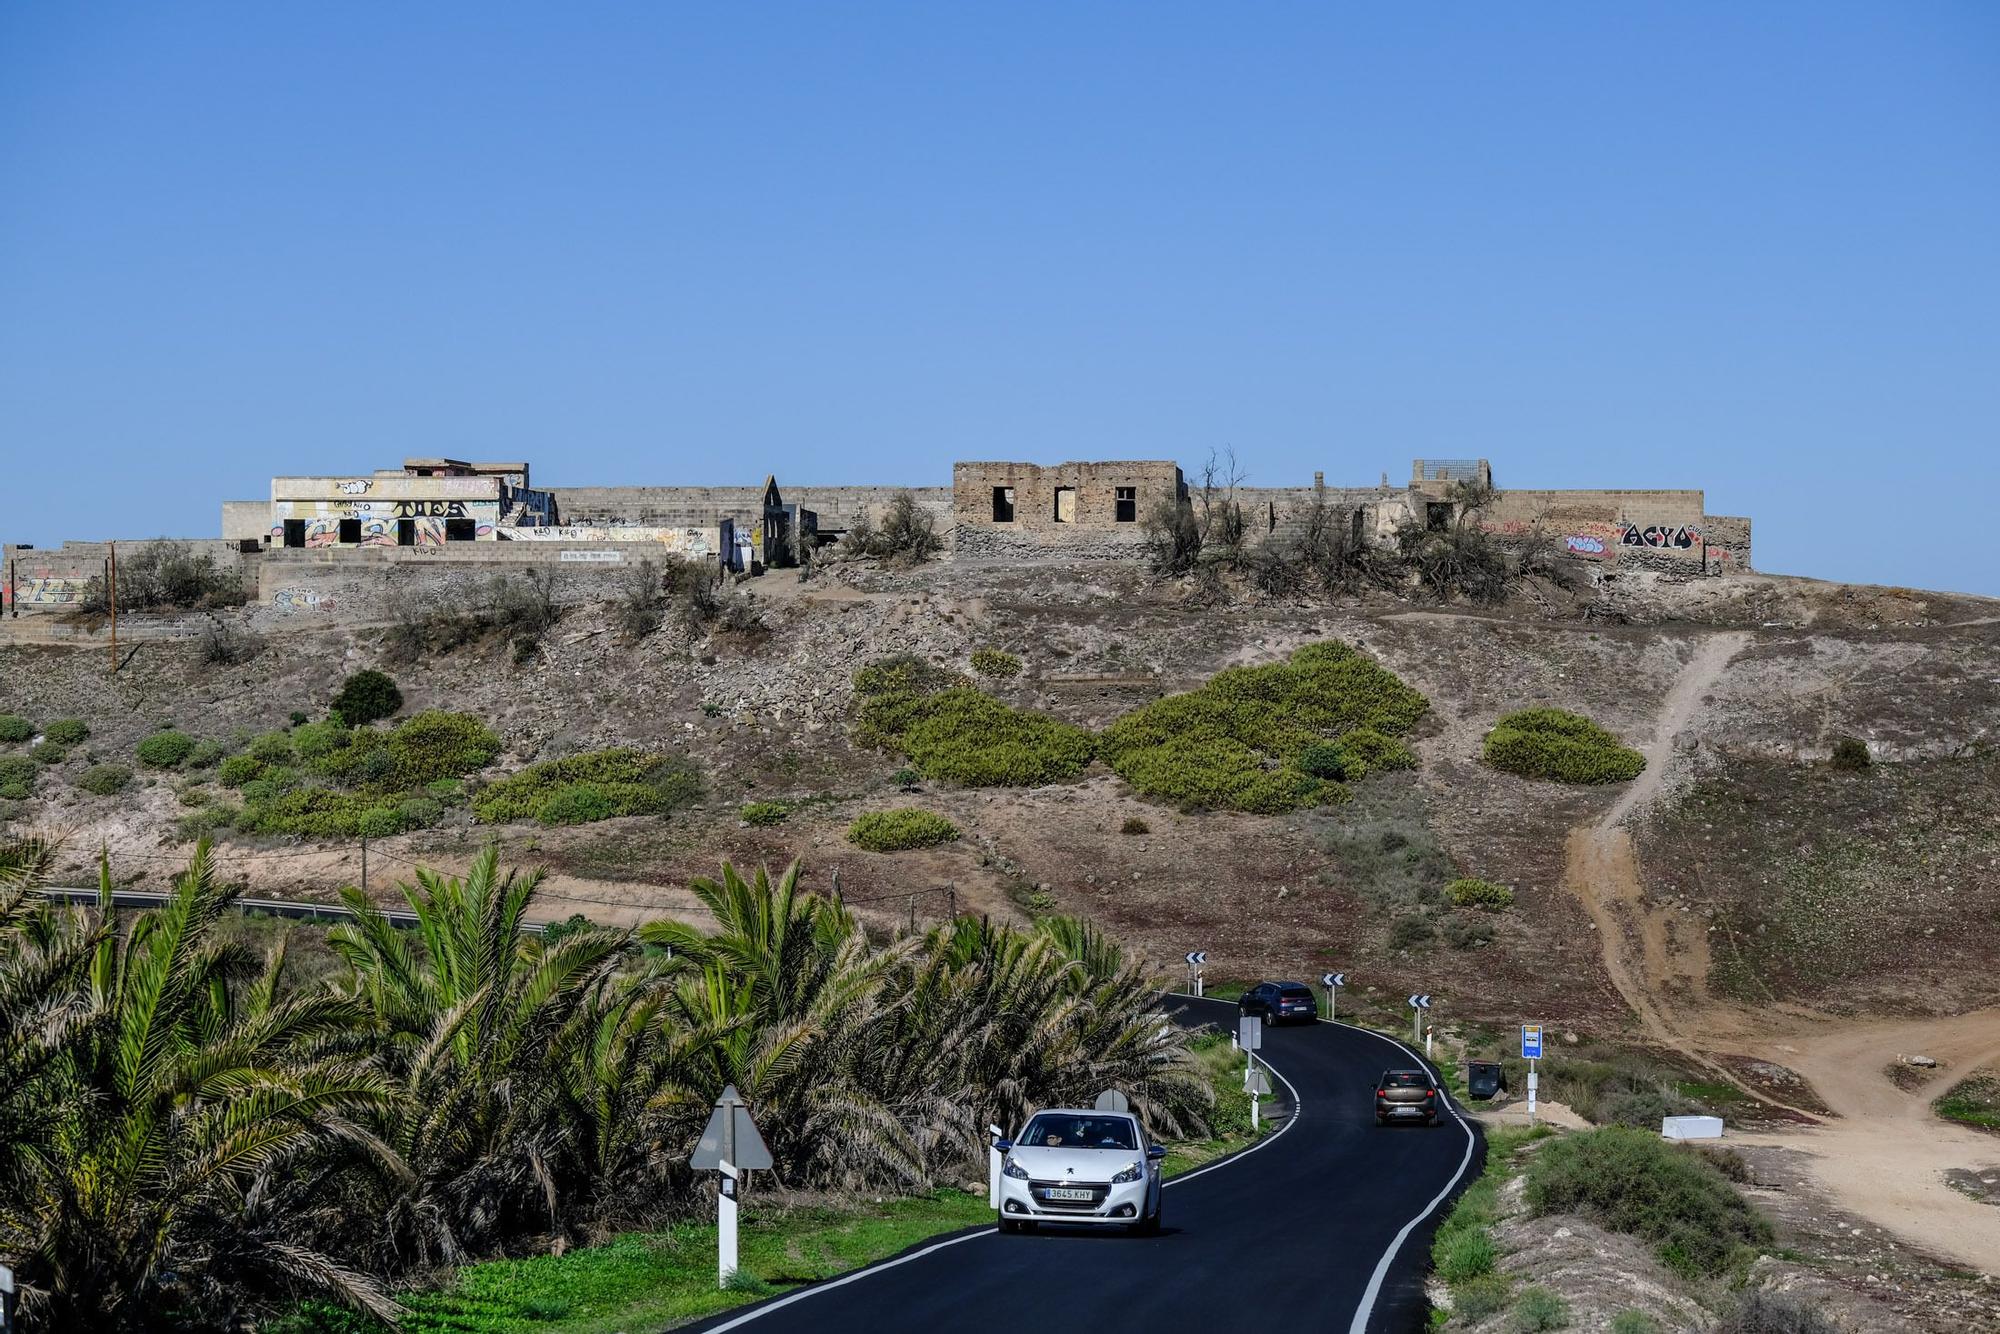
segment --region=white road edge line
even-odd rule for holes
[[[872,1264],[839,1277],[808,1286],[796,1292],[761,1305],[709,1330],[708,1334],[719,1334],[742,1327],[763,1316],[816,1295],[885,1271],[963,1242],[997,1234],[997,1228],[988,1227],[941,1241],[893,1259]],[[1266,1061],[1266,1065],[1290,1091],[1293,1101],[1293,1113],[1277,1131],[1222,1161],[1180,1175],[1164,1183],[1163,1188],[1233,1164],[1279,1139],[1299,1118],[1302,1105],[1295,1086],[1280,1072]],[[1175,993],[1165,993],[1179,999],[1206,999]]]
[[[1435,1211],[1451,1194],[1470,1163],[1477,1145],[1477,1137],[1461,1115],[1448,1089],[1444,1089],[1446,1106],[1467,1138],[1466,1148],[1458,1169],[1434,1198],[1402,1227],[1380,1258],[1361,1299],[1349,1328],[1349,1334],[1365,1334],[1376,1301],[1391,1264],[1412,1231]],[[1376,1037],[1396,1047],[1424,1066],[1429,1065],[1409,1047],[1396,1038],[1355,1025],[1324,1019],[1320,1021]]]

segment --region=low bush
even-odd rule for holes
[[[942,548],[942,539],[937,535],[934,517],[918,505],[912,492],[904,491],[893,496],[878,524],[865,510],[858,511],[850,520],[840,548],[846,554],[896,558],[913,565],[927,560]]]
[[[223,759],[217,768],[217,778],[224,786],[237,788],[257,778],[265,767],[261,761],[248,754],[236,754]]]
[[[1454,1287],[1492,1271],[1496,1252],[1491,1236],[1484,1228],[1462,1227],[1440,1232],[1433,1248],[1433,1263],[1438,1277]]]
[[[1029,786],[1074,780],[1091,761],[1095,743],[1085,730],[1046,716],[1013,708],[967,685],[963,677],[909,655],[899,655],[864,667],[854,676],[858,711],[857,739],[905,753],[923,777],[968,786]]]
[[[214,767],[230,754],[230,748],[223,742],[212,740],[206,740],[198,743],[185,762],[186,767],[196,769],[206,769]]]
[[[349,786],[366,786],[381,791],[406,791],[436,779],[461,777],[489,765],[502,748],[499,739],[482,721],[469,715],[432,710],[421,712],[388,730],[355,729],[348,744],[322,756],[312,764],[313,771]]]
[[[1127,835],[1143,835],[1151,833],[1149,823],[1141,817],[1126,817],[1120,827],[1120,832]]]
[[[1607,1228],[1649,1240],[1666,1266],[1689,1278],[1719,1276],[1740,1268],[1772,1237],[1771,1229],[1715,1166],[1663,1143],[1656,1134],[1630,1127],[1610,1126],[1552,1141],[1537,1154],[1527,1173],[1524,1198],[1535,1216],[1576,1212]]]
[[[1872,762],[1867,744],[1858,738],[1842,735],[1835,744],[1829,761],[1834,768],[1850,771],[1860,771],[1869,768]]]
[[[251,787],[245,787],[246,804],[232,821],[239,832],[250,834],[286,834],[314,838],[383,837],[403,831],[400,814],[379,796],[314,787],[300,787],[252,796]]]
[[[70,747],[80,744],[90,736],[90,729],[86,723],[78,719],[61,719],[49,723],[43,730],[44,741],[63,746]]]
[[[12,800],[25,800],[32,796],[39,769],[32,759],[24,755],[0,756],[0,798]]]
[[[610,749],[538,763],[483,788],[472,798],[476,819],[489,824],[531,820],[550,825],[573,825],[622,816],[665,814],[694,802],[703,791],[699,770],[685,760],[629,749]]]
[[[1750,1288],[1740,1295],[1734,1307],[1715,1327],[1715,1334],[1838,1334],[1842,1328],[1803,1295]]]
[[[1019,658],[1009,653],[991,648],[981,648],[973,652],[970,659],[973,670],[983,676],[1004,679],[1018,676],[1022,670],[1023,664]]]
[[[660,629],[666,618],[668,603],[666,587],[659,570],[650,559],[643,559],[636,565],[627,569],[621,581],[619,592],[611,605],[611,618],[631,641],[641,640]]]
[[[132,770],[122,765],[110,764],[100,764],[87,769],[76,781],[76,786],[87,792],[101,796],[113,795],[125,789],[132,778]]]
[[[153,733],[140,742],[136,749],[137,758],[145,765],[156,768],[174,768],[186,761],[197,746],[193,738],[178,730],[168,729]]]
[[[348,676],[331,702],[331,708],[348,726],[360,726],[391,717],[402,708],[404,700],[399,689],[391,678],[378,670],[364,669]]]
[[[1608,1334],[1665,1334],[1662,1328],[1652,1316],[1635,1308],[1628,1308],[1614,1314],[1608,1327]]]
[[[740,810],[739,817],[744,823],[758,827],[774,826],[784,822],[788,815],[789,808],[785,803],[773,801],[759,801],[745,804]]]
[[[1484,758],[1493,767],[1523,776],[1579,784],[1629,781],[1645,768],[1645,758],[1637,751],[1624,746],[1614,734],[1585,718],[1558,708],[1535,708],[1502,716],[1484,740]]]
[[[32,739],[35,734],[35,727],[23,716],[10,714],[0,714],[0,743],[9,744],[18,744]]]
[[[1453,1289],[1453,1315],[1469,1325],[1505,1310],[1512,1299],[1511,1288],[1505,1279],[1497,1275],[1485,1275]]]
[[[1388,938],[1389,949],[1400,951],[1413,950],[1429,944],[1435,939],[1436,932],[1429,920],[1420,914],[1412,913],[1397,917],[1392,924]]]
[[[297,726],[290,735],[290,747],[300,761],[309,762],[320,759],[352,743],[352,732],[341,721],[329,720]]]
[[[1491,923],[1485,920],[1454,914],[1444,921],[1441,933],[1446,944],[1454,950],[1468,950],[1483,947],[1495,939],[1496,933]]]
[[[1477,878],[1457,878],[1445,886],[1445,895],[1454,906],[1475,908],[1497,912],[1511,907],[1514,901],[1512,888]]]
[[[274,730],[254,736],[245,749],[246,754],[266,765],[288,765],[298,758],[290,732]]]
[[[1537,1285],[1527,1287],[1520,1292],[1508,1319],[1509,1334],[1534,1334],[1566,1328],[1571,1319],[1569,1304],[1559,1295],[1548,1288]]]
[[[1414,756],[1391,738],[1408,731],[1427,710],[1427,700],[1377,663],[1338,640],[1302,646],[1284,663],[1224,670],[1198,690],[1158,700],[1115,721],[1100,738],[1099,749],[1115,770],[1141,791],[1185,804],[1272,813],[1338,801],[1346,796],[1338,782],[1375,767],[1414,763]]]
[[[222,804],[215,804],[199,808],[180,818],[176,824],[176,835],[184,841],[194,841],[231,826],[241,813],[238,809]]]
[[[934,846],[956,840],[959,836],[958,828],[942,816],[916,807],[867,813],[855,820],[847,832],[847,839],[868,851],[887,852]]]
[[[35,762],[46,766],[60,763],[68,757],[68,748],[45,740],[31,747],[28,754]]]

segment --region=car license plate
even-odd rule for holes
[[[1088,1202],[1093,1199],[1093,1193],[1090,1189],[1062,1187],[1045,1189],[1044,1194],[1045,1199],[1056,1201],[1075,1201]]]

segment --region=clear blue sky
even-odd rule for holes
[[[2000,3],[1260,5],[1176,4],[126,4],[12,0],[0,8],[0,527],[6,540],[217,533],[221,498],[266,496],[271,473],[365,471],[414,454],[529,458],[545,484],[947,481],[952,458],[1177,457],[1232,445],[1259,484],[1403,478],[1412,455],[1488,456],[1502,486],[1705,486],[1711,512],[1754,515],[1759,565],[1778,572],[2000,592]]]

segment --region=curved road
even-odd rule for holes
[[[1003,1237],[989,1226],[938,1239],[888,1261],[695,1325],[711,1334],[916,1334],[939,1330],[1050,1334],[1262,1328],[1397,1334],[1425,1328],[1422,1282],[1429,1241],[1446,1201],[1473,1178],[1483,1158],[1483,1143],[1450,1103],[1450,1117],[1434,1129],[1375,1126],[1370,1093],[1381,1070],[1412,1060],[1404,1046],[1366,1030],[1324,1023],[1266,1030],[1262,1055],[1275,1073],[1289,1112],[1279,1129],[1246,1152],[1168,1182],[1162,1236],[1148,1238],[1079,1229]],[[1175,998],[1171,1008],[1185,1022],[1236,1023],[1234,1003]]]

